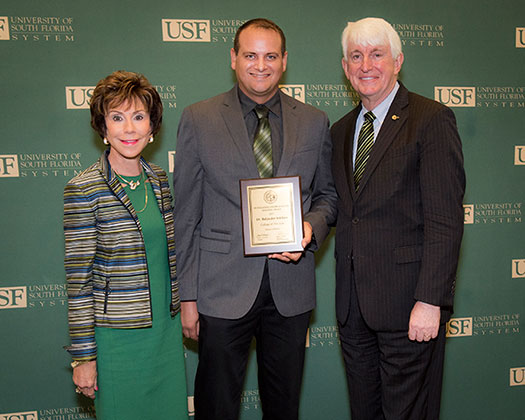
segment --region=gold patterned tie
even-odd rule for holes
[[[271,129],[269,123],[268,115],[269,111],[267,107],[263,105],[257,105],[255,108],[255,112],[259,120],[253,144],[253,149],[258,170],[261,178],[267,178],[273,176],[272,148],[271,137]]]
[[[356,190],[357,191],[367,163],[372,146],[374,142],[374,131],[373,122],[376,118],[371,110],[364,115],[365,119],[358,136],[358,143],[354,167],[354,182]]]

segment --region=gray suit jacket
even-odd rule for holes
[[[198,311],[205,315],[235,320],[245,315],[253,305],[261,283],[266,256],[244,257],[243,250],[239,179],[259,177],[252,148],[252,140],[248,136],[239,101],[236,86],[228,92],[190,106],[183,111],[179,126],[174,174],[175,210],[175,229],[179,291],[182,300],[197,300]],[[304,219],[312,225],[315,239],[298,263],[285,263],[275,260],[268,260],[269,275],[272,293],[278,311],[285,316],[293,316],[313,309],[315,305],[315,272],[313,252],[329,233],[329,225],[336,220],[336,194],[331,175],[331,143],[327,115],[280,92],[283,123],[283,150],[276,176],[288,176],[297,175],[301,176]]]

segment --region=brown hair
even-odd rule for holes
[[[280,35],[281,41],[281,52],[283,56],[286,51],[286,39],[284,34],[281,28],[277,24],[270,20],[263,18],[256,18],[246,22],[238,28],[234,39],[234,43],[233,47],[236,54],[238,54],[240,46],[239,37],[241,32],[246,29],[253,26],[257,28],[272,30],[276,32]]]
[[[154,135],[159,132],[162,121],[163,104],[157,91],[143,75],[136,73],[119,70],[114,72],[97,83],[90,101],[91,121],[91,126],[101,137],[105,137],[106,131],[105,117],[110,109],[117,107],[127,101],[132,102],[138,99],[144,106],[150,117],[151,134]]]

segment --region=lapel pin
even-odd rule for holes
[[[393,116],[392,114],[392,120],[396,121],[397,120],[400,118],[399,116],[394,114]]]

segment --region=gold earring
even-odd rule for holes
[[[153,143],[154,141],[154,137],[152,136],[150,136],[149,143]]]
[[[108,146],[109,142],[105,136],[103,139],[103,142],[106,146],[107,144]]]

